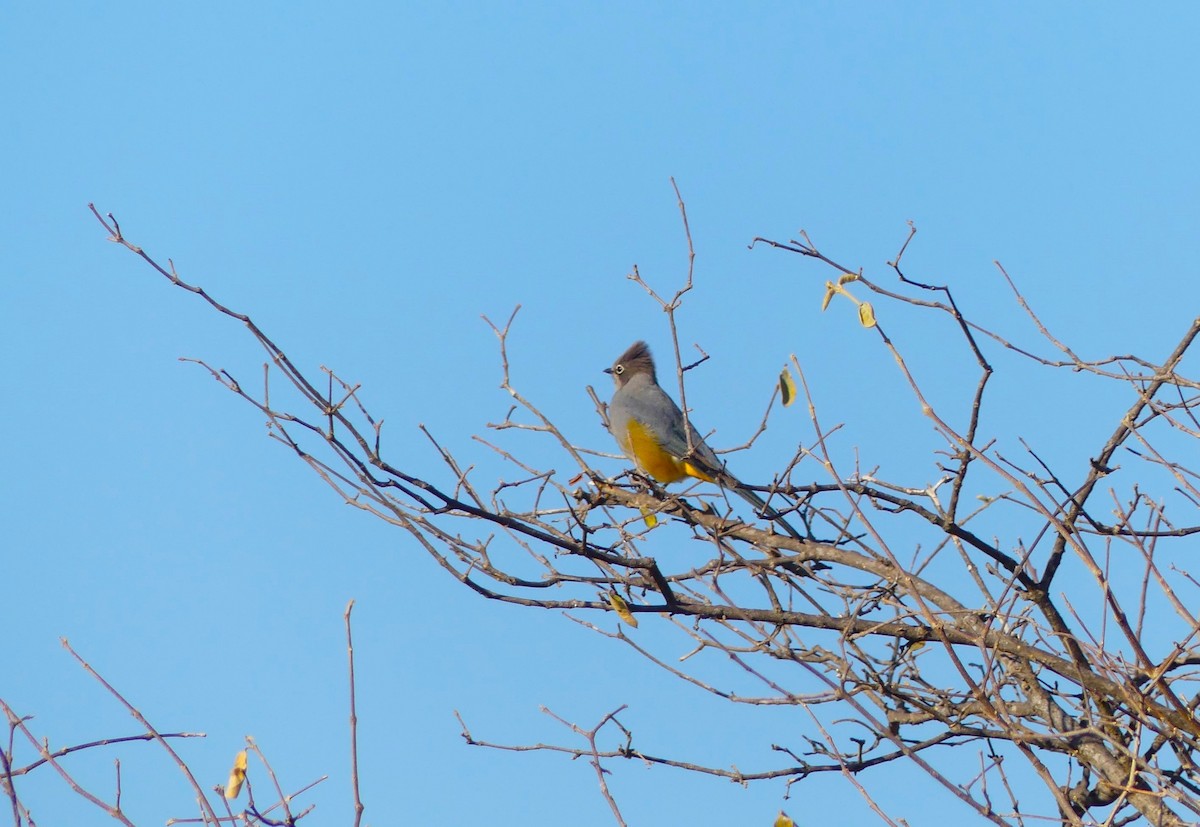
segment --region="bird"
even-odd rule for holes
[[[611,375],[616,389],[608,408],[609,429],[623,453],[634,462],[638,469],[664,485],[689,477],[716,484],[737,494],[753,506],[756,512],[777,522],[789,535],[801,541],[805,539],[757,494],[731,474],[688,419],[685,427],[685,418],[677,404],[658,384],[654,360],[646,341],[635,341],[605,372]]]

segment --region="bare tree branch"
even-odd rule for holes
[[[1042,342],[1026,347],[993,330],[939,279],[912,275],[912,224],[890,266],[899,284],[888,289],[821,252],[805,232],[790,242],[752,241],[830,267],[839,275],[825,286],[833,313],[849,299],[906,387],[907,397],[877,403],[916,406],[937,440],[932,478],[922,469],[883,475],[871,457],[845,457],[843,426],[827,423],[798,358],[792,359],[807,401],[809,434],[757,489],[806,533],[789,537],[759,514],[743,515],[711,486],[668,491],[632,472],[611,480],[590,465],[603,452],[564,432],[511,380],[507,342],[515,316],[492,326],[510,409],[475,442],[482,456],[456,455],[423,427],[439,458],[433,469],[395,462],[381,451],[383,419],[369,413],[364,386],[323,367],[324,379],[297,366],[247,315],[227,307],[127,240],[116,221],[91,208],[112,239],[218,313],[240,321],[268,355],[263,393],[252,392],[226,371],[200,362],[219,383],[266,416],[271,434],[347,502],[407,532],[446,572],[479,596],[521,606],[560,610],[697,690],[738,705],[793,706],[808,713],[813,727],[789,744],[762,745],[778,765],[746,773],[636,749],[617,708],[589,730],[557,717],[584,745],[499,745],[462,732],[468,744],[588,758],[615,821],[624,824],[604,762],[634,759],[744,782],[840,775],[886,820],[897,823],[871,795],[870,770],[907,761],[986,823],[1016,825],[1034,817],[1064,824],[1188,824],[1199,819],[1200,645],[1187,538],[1200,531],[1200,475],[1186,464],[1200,431],[1200,383],[1184,373],[1200,324],[1194,321],[1162,360],[1125,354],[1086,359],[1051,333],[1003,269],[996,265]],[[1133,397],[1121,410],[1088,412],[1113,421],[1111,436],[1076,467],[1056,464],[1027,432],[1055,414],[1030,401],[1029,421],[1009,424],[997,404],[998,352],[1018,355],[1018,368],[1127,388]],[[921,333],[946,336],[974,373],[949,395],[906,353],[909,331],[888,311],[900,308],[949,323]],[[655,289],[635,266],[630,276],[667,315],[684,411],[686,365],[675,313],[694,289],[695,248],[682,197],[675,188],[687,246],[687,273],[675,291]],[[659,616],[688,652],[677,659],[608,624]],[[1037,794],[1018,788],[1012,772],[1019,762],[1043,787]],[[484,483],[477,468],[485,459],[506,469],[499,483]],[[739,449],[749,449],[778,412],[770,400],[757,432]],[[507,441],[515,431],[540,442],[535,452]],[[602,422],[605,403],[587,388]],[[686,542],[697,554],[665,553]]]

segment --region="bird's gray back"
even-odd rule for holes
[[[662,440],[662,447],[674,457],[681,458],[688,452],[687,434],[684,429],[683,416],[678,406],[664,390],[647,375],[639,375],[632,378],[615,392],[609,407],[610,423],[616,433],[622,433],[627,426],[628,419],[636,420]],[[704,441],[699,431],[689,423],[694,456],[715,468],[720,468],[720,461],[712,450]]]

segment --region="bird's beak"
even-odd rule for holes
[[[614,372],[613,371],[611,367],[610,368],[606,368],[601,372],[603,372],[610,375]]]

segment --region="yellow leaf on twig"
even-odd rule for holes
[[[789,369],[785,366],[780,375],[779,382],[782,404],[786,407],[794,403],[797,395],[797,388]]]
[[[822,311],[826,310],[835,294],[841,294],[857,306],[860,322],[865,328],[871,328],[877,325],[872,305],[855,297],[844,285],[860,279],[859,275],[851,273],[843,273],[837,283],[826,281],[826,289],[822,303]]]
[[[628,604],[621,596],[614,592],[608,593],[608,601],[620,619],[628,625],[637,629],[638,623],[636,618],[630,610]]]
[[[226,799],[231,800],[237,797],[245,780],[247,767],[247,754],[246,750],[242,750],[237,755],[233,766],[231,770],[224,794]]]

